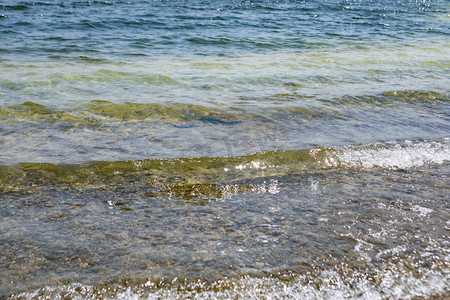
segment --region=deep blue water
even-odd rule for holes
[[[340,49],[344,47],[371,47],[375,43],[398,43],[405,46],[412,43],[432,38],[443,38],[449,34],[448,17],[448,4],[443,1],[36,1],[3,1],[0,7],[2,19],[2,55],[42,56],[74,58],[84,56],[96,58],[130,59],[134,56],[172,56],[181,57],[189,55],[218,56],[228,56],[279,51],[292,51],[299,52],[309,49]]]

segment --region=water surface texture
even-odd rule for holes
[[[0,299],[139,299],[180,298],[222,299],[236,298],[347,299],[425,299],[450,297],[450,213],[448,176],[450,169],[450,4],[446,1],[317,0],[305,1],[81,1],[4,1],[0,2],[0,240]]]

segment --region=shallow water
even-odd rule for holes
[[[268,152],[239,157],[212,157],[185,159],[85,163],[81,165],[62,165],[30,163],[2,168],[2,238],[1,261],[3,266],[2,293],[31,289],[43,283],[47,286],[31,292],[11,294],[11,298],[55,297],[67,295],[76,298],[190,297],[221,298],[269,295],[276,297],[348,297],[383,298],[434,297],[448,294],[448,242],[449,218],[447,173],[450,151],[449,140],[437,142],[410,142],[309,150]]]
[[[277,297],[288,296],[294,298],[304,295],[356,297],[370,295],[385,298],[403,298],[416,295],[426,297],[444,295],[448,292],[448,185],[447,181],[448,163],[425,165],[408,170],[402,169],[336,167],[308,168],[294,167],[279,174],[274,170],[255,167],[266,164],[252,160],[247,164],[237,163],[235,170],[254,167],[244,176],[219,179],[220,175],[210,174],[225,172],[221,164],[216,170],[199,162],[175,173],[169,165],[163,174],[173,174],[172,178],[155,182],[154,172],[136,177],[122,173],[122,180],[105,178],[88,186],[71,187],[66,184],[37,184],[25,181],[22,189],[11,190],[3,196],[2,227],[5,231],[2,237],[3,293],[33,287],[44,282],[55,287],[39,289],[35,295],[64,295],[94,297],[106,296],[116,298],[122,295],[187,297],[200,292],[212,297],[226,297],[272,293]],[[33,293],[20,296],[32,297]]]
[[[444,298],[450,296],[449,241],[449,159],[450,72],[449,5],[444,1],[97,1],[6,1],[0,4],[0,48],[0,297],[15,299],[291,298],[296,299],[381,299]]]

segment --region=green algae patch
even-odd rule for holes
[[[401,104],[397,101],[393,101],[393,99],[387,97],[373,96],[370,95],[366,96],[346,96],[338,98],[334,98],[333,100],[338,102],[339,104],[354,107],[360,107],[362,108],[374,106],[397,106]],[[327,100],[323,100],[323,102],[327,102]]]
[[[144,195],[150,198],[159,197],[174,198],[183,199],[186,203],[194,205],[204,205],[211,200],[218,199],[226,199],[233,195],[255,190],[254,186],[250,184],[243,184],[223,185],[219,184],[197,183],[192,184],[184,183],[163,183],[158,192],[145,193]]]
[[[174,84],[179,84],[177,81],[167,76],[159,74],[152,74],[148,75],[142,74],[137,74],[129,72],[113,71],[114,70],[101,69],[91,75],[79,75],[60,73],[55,74],[49,77],[52,79],[59,79],[67,81],[83,82],[96,83],[116,83],[118,82],[145,85],[151,85]],[[94,63],[104,63],[101,61],[97,61]],[[92,62],[91,59],[87,61]]]
[[[320,118],[320,119],[339,116],[339,114],[337,111],[328,109],[323,109],[298,107],[290,107],[288,110],[288,114],[291,116],[301,116],[305,118]]]
[[[398,107],[407,103],[418,104],[422,103],[427,104],[434,104],[448,102],[449,100],[449,95],[442,94],[437,92],[429,91],[424,92],[420,91],[405,90],[401,91],[391,91],[385,92],[380,95],[351,96],[345,96],[337,98],[333,98],[332,100],[320,100],[323,102],[328,102],[340,105],[345,105],[355,107],[387,106]]]
[[[396,99],[397,100],[413,102],[428,102],[432,103],[447,102],[449,101],[449,95],[442,94],[437,92],[429,91],[420,91],[406,90],[401,91],[396,91],[386,92],[382,94],[383,96]]]
[[[175,125],[179,122],[185,122],[198,121],[215,125],[233,125],[241,123],[245,120],[262,121],[267,121],[267,117],[262,113],[240,109],[223,107],[211,108],[200,105],[175,103],[135,103],[131,102],[119,103],[115,103],[103,100],[94,100],[74,108],[63,110],[56,110],[40,104],[32,102],[25,102],[21,104],[0,108],[0,120],[8,122],[34,122],[39,121],[55,126],[61,123],[68,124],[74,126],[100,126],[116,122],[125,123],[135,123],[141,121],[161,120],[174,123]],[[274,108],[265,112],[273,115],[278,114],[293,117],[301,115],[305,118],[320,117],[328,113],[297,107],[291,107],[289,108]]]
[[[21,122],[26,122],[39,121],[48,122],[56,125],[62,122],[72,124],[73,126],[88,125],[93,125],[97,126],[101,123],[89,116],[85,112],[79,111],[70,112],[58,110],[54,110],[43,105],[32,102],[25,102],[21,104],[0,108],[0,120],[3,120],[12,122],[16,121]]]
[[[46,116],[61,113],[58,111],[54,111],[49,109],[43,105],[38,104],[33,102],[24,102],[23,104],[11,106],[1,109],[1,114],[3,115],[4,114],[12,117],[15,116],[22,116],[20,117],[30,116],[31,118],[41,116]]]
[[[411,103],[419,103],[430,104],[447,102],[449,96],[435,92],[399,91],[401,92],[386,92],[381,95],[353,96],[346,96],[329,100],[321,99],[302,101],[300,105],[273,105],[274,99],[269,98],[272,105],[256,110],[252,106],[247,108],[219,105],[212,107],[200,105],[170,102],[160,103],[140,103],[130,102],[118,103],[102,100],[94,100],[75,107],[57,110],[51,107],[29,101],[21,104],[0,108],[0,121],[13,122],[28,122],[32,123],[38,121],[53,126],[61,125],[63,130],[68,127],[89,126],[100,127],[123,123],[138,123],[144,121],[162,121],[171,123],[177,127],[189,127],[196,121],[216,125],[235,125],[244,122],[252,122],[263,123],[290,120],[327,120],[335,118],[340,119],[353,118],[341,108],[350,107],[399,106],[406,102]],[[291,95],[293,97],[277,97],[278,100],[289,100],[293,103],[298,99]],[[316,106],[310,102],[317,102],[324,105]]]
[[[152,74],[148,75],[131,73],[127,72],[113,71],[114,70],[101,69],[94,74],[103,81],[111,81],[120,80],[131,81],[135,83],[138,83],[150,85],[157,85],[170,83],[171,84],[177,84],[177,81],[167,76],[159,74]]]
[[[222,111],[217,109],[213,109],[198,105],[169,103],[165,104],[159,104],[151,103],[147,104],[127,102],[123,103],[115,103],[104,101],[95,100],[88,104],[85,104],[81,107],[90,113],[113,119],[119,120],[123,122],[135,120],[158,119],[170,121],[197,120],[208,117],[227,120],[227,119],[235,121],[239,117],[227,114]]]
[[[245,192],[251,190],[251,186],[241,183],[250,180],[286,174],[292,172],[307,172],[330,167],[330,164],[319,162],[327,161],[326,152],[321,149],[317,149],[309,151],[275,151],[251,154],[246,156],[185,158],[175,159],[149,159],[143,160],[110,162],[102,161],[78,164],[23,163],[13,166],[0,166],[0,193],[18,192],[23,193],[33,192],[43,187],[86,189],[107,189],[119,187],[144,189],[147,196],[154,197],[180,198],[186,200],[204,200],[222,198],[226,195]]]

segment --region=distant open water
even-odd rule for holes
[[[448,176],[450,156],[450,4],[446,1],[91,1],[4,1],[0,2],[0,234],[0,298],[23,299],[100,299],[206,298],[379,299],[442,298],[450,296],[450,213]]]

